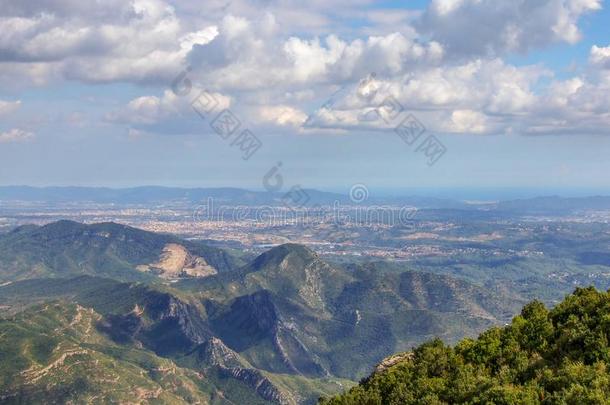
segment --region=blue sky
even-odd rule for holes
[[[174,2],[166,0],[110,1],[90,6],[71,0],[0,2],[0,185],[98,185],[121,187],[149,184],[192,187],[227,186],[261,189],[263,176],[279,162],[287,185],[342,191],[359,182],[378,192],[493,189],[527,189],[529,194],[610,192],[610,55],[610,12],[600,0],[480,1],[473,0],[312,2],[306,5],[294,1]],[[210,123],[227,111],[241,122],[233,134]],[[188,65],[191,88],[185,95],[172,90],[172,83]],[[216,106],[201,118],[191,106],[202,91]],[[261,147],[239,150],[254,139]]]

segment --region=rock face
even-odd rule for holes
[[[191,304],[184,302],[170,294],[153,291],[149,291],[130,313],[122,315],[109,314],[98,324],[98,328],[108,334],[117,342],[137,342],[161,355],[168,355],[188,352],[211,336],[209,331],[197,308]]]
[[[227,378],[232,378],[242,382],[252,389],[262,398],[268,401],[283,404],[294,404],[295,402],[293,398],[279,389],[266,377],[260,371],[248,366],[247,362],[243,359],[235,352],[228,347],[218,338],[212,337],[207,340],[203,343],[194,351],[195,357],[200,368],[206,369],[211,367],[217,369],[220,375]]]
[[[291,325],[284,321],[279,308],[275,303],[277,299],[270,291],[262,290],[250,295],[246,295],[236,298],[229,308],[222,310],[217,316],[213,315],[213,324],[223,340],[235,350],[244,351],[263,342],[269,343],[274,350],[274,357],[282,365],[277,365],[272,371],[294,374],[303,374],[320,377],[329,376],[328,371],[318,362],[316,357],[300,339],[295,331],[296,326]]]
[[[391,367],[399,363],[413,358],[413,352],[407,352],[405,353],[397,354],[386,358],[380,363],[375,367],[373,374],[378,374],[384,372]]]
[[[165,245],[158,261],[147,265],[140,265],[136,267],[139,271],[156,273],[155,274],[162,278],[169,279],[174,279],[184,277],[205,277],[219,273],[214,267],[208,264],[204,258],[192,254],[182,245],[175,243]]]
[[[231,368],[220,367],[221,374],[231,377],[243,382],[255,390],[258,395],[263,399],[281,404],[292,404],[296,403],[294,400],[282,392],[267,378],[258,370],[235,367]]]
[[[244,364],[239,355],[228,347],[219,339],[215,337],[211,337],[195,349],[196,355],[196,359],[200,366],[221,366],[227,368],[236,367],[240,367]]]

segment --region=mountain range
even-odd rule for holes
[[[236,205],[285,205],[288,191],[254,191],[236,188],[184,188],[153,186],[146,186],[130,188],[74,187],[42,187],[20,186],[0,186],[0,201],[9,202],[43,202],[48,205],[55,204],[91,203],[106,204],[143,204],[147,205],[162,204],[181,204],[192,205],[205,204],[211,197],[217,204]],[[467,208],[466,204],[455,200],[431,197],[411,196],[381,196],[369,195],[366,201],[371,204],[401,204],[433,208]],[[322,205],[331,205],[337,202],[345,205],[354,204],[350,199],[349,190],[344,193],[322,191],[313,189],[302,189],[307,206]]]
[[[207,203],[209,199],[213,199],[215,205],[254,206],[268,205],[272,206],[285,205],[288,191],[281,192],[255,191],[236,188],[186,188],[151,186],[127,188],[0,186],[0,201],[6,204],[43,203],[47,206],[57,205],[100,204],[125,205],[180,205],[192,207]],[[393,194],[367,195],[365,205],[388,205],[416,207],[421,211],[419,215],[426,215],[424,210],[434,210],[436,217],[442,216],[453,217],[458,213],[460,217],[478,217],[484,215],[496,217],[532,215],[567,215],[589,210],[610,210],[610,196],[564,197],[554,195],[532,198],[471,202],[448,198],[420,196],[403,191]],[[313,207],[317,205],[328,206],[338,203],[345,205],[354,205],[348,190],[344,193],[330,192],[311,189],[303,189],[304,206]]]
[[[86,225],[66,220],[45,225],[20,227],[0,237],[0,307],[4,315],[0,325],[0,353],[11,353],[0,357],[0,397],[9,403],[35,402],[45,394],[59,402],[95,399],[121,402],[135,392],[143,402],[180,403],[315,403],[318,398],[350,387],[390,353],[402,351],[438,335],[449,343],[509,320],[523,302],[516,296],[492,291],[453,277],[403,269],[389,271],[373,263],[345,266],[327,262],[304,246],[293,244],[279,245],[255,258],[167,235],[152,233],[113,223]],[[109,378],[120,379],[115,390],[104,389]],[[88,367],[95,372],[82,373]]]

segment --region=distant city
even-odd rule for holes
[[[570,199],[551,198],[500,202],[470,202],[409,197],[367,202],[355,203],[337,195],[326,195],[322,202],[305,207],[288,206],[280,199],[269,198],[266,204],[252,203],[252,198],[244,199],[249,192],[245,190],[227,192],[198,190],[200,195],[215,194],[216,197],[203,197],[198,201],[172,199],[157,195],[152,203],[137,202],[111,203],[91,201],[58,201],[47,195],[45,201],[36,201],[43,189],[32,189],[26,200],[2,200],[0,207],[0,229],[8,230],[21,225],[34,224],[41,225],[61,219],[68,219],[85,223],[118,222],[150,231],[175,234],[188,239],[203,240],[218,247],[233,248],[258,254],[271,247],[290,242],[307,246],[321,255],[339,260],[346,258],[352,260],[360,258],[401,261],[412,261],[422,259],[476,257],[489,260],[544,256],[545,251],[526,246],[511,246],[507,241],[528,236],[533,237],[541,230],[555,229],[559,232],[593,223],[608,223],[610,219],[610,198]],[[98,198],[92,188],[92,199]],[[338,199],[331,203],[332,196]]]

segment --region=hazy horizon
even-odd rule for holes
[[[505,187],[480,187],[476,188],[468,187],[464,188],[452,187],[426,188],[383,188],[362,184],[368,190],[370,197],[382,198],[387,197],[424,197],[462,200],[485,201],[534,198],[543,197],[577,198],[588,197],[610,197],[610,189],[594,188],[551,188]],[[51,185],[35,186],[24,184],[0,184],[0,188],[9,187],[54,188],[68,188],[101,189],[122,190],[144,188],[190,189],[236,189],[257,192],[268,192],[261,186],[257,188],[239,187],[229,185],[220,187],[204,186],[184,187],[168,185],[150,184],[144,184],[116,187],[105,185]],[[336,188],[308,187],[308,189],[324,192],[349,195],[349,188]]]

